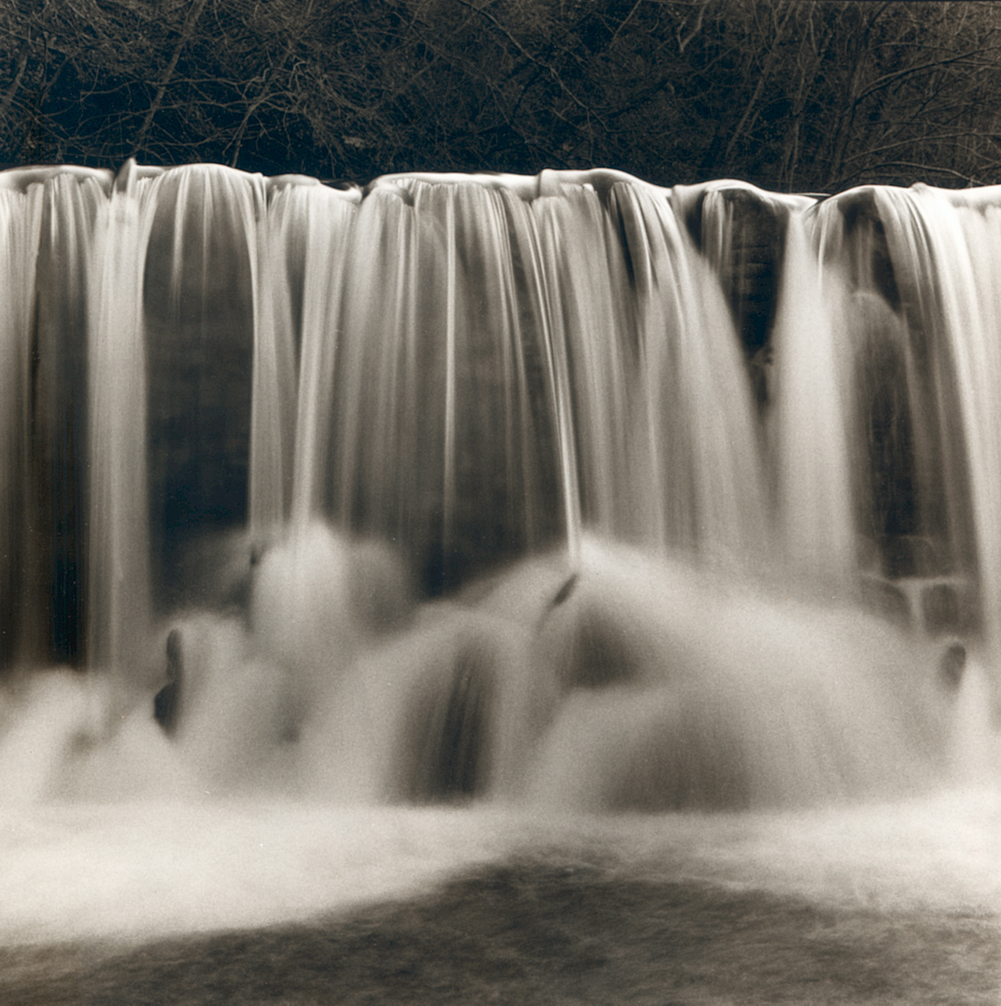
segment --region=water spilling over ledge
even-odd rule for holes
[[[207,164],[161,171],[129,164],[117,175],[66,167],[0,173],[0,381],[0,658],[7,670],[0,711],[0,792],[8,799],[282,792],[364,802],[496,799],[595,810],[732,809],[812,804],[915,790],[962,770],[990,775],[997,748],[994,680],[1001,610],[1000,194],[863,188],[830,198],[776,196],[733,181],[661,190],[616,171],[545,172],[536,177],[388,175],[363,189],[336,190],[296,176],[266,179]]]
[[[998,193],[864,188],[830,198],[775,196],[732,181],[660,190],[618,172],[544,173],[536,177],[394,176],[343,192],[300,177],[264,178],[209,165],[163,170],[127,165],[119,174],[50,167],[0,172],[0,846],[0,945],[261,926],[416,889],[458,869],[525,854],[556,863],[596,857],[631,875],[885,909],[998,913],[998,697],[1001,523]]]

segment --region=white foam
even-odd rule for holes
[[[154,720],[152,698],[109,727],[107,679],[60,671],[34,674],[0,692],[0,941],[11,943],[111,937],[128,940],[304,919],[373,900],[411,896],[464,869],[509,858],[595,856],[624,873],[660,880],[702,880],[828,901],[1001,912],[1001,788],[998,784],[999,744],[988,677],[972,660],[957,695],[938,681],[932,655],[860,613],[778,601],[628,552],[585,542],[576,581],[567,581],[565,558],[533,560],[474,600],[428,605],[372,638],[358,628],[346,581],[351,567],[329,535],[313,533],[303,557],[293,547],[274,552],[257,584],[251,630],[237,617],[193,613],[177,622],[183,639],[180,719],[169,737]],[[455,742],[448,725],[453,709],[489,751],[490,772],[476,778],[477,805],[466,809],[388,806],[416,759],[428,756],[417,798],[448,796],[436,775]],[[695,764],[705,800],[660,794]],[[608,808],[700,807],[705,803],[722,813],[591,813]],[[733,801],[719,786],[734,765],[744,786]],[[586,646],[596,647],[601,667],[587,665]]]
[[[523,855],[556,861],[598,856],[624,875],[663,880],[698,880],[880,910],[925,909],[1001,913],[1001,801],[996,790],[970,789],[899,803],[768,814],[612,816],[561,815],[488,807],[466,810],[335,807],[328,805],[267,801],[204,804],[154,803],[24,808],[5,814],[0,840],[0,938],[5,945],[99,938],[140,941],[163,935],[245,927],[300,920],[382,899],[408,897],[426,890],[460,870]]]

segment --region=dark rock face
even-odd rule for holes
[[[834,266],[845,271],[851,296],[848,323],[855,348],[852,394],[855,496],[860,531],[876,543],[878,576],[891,580],[906,577],[939,577],[973,567],[972,517],[953,502],[969,495],[947,491],[946,486],[965,484],[964,449],[949,403],[959,394],[937,314],[936,290],[917,286],[925,281],[894,265],[886,226],[881,218],[876,188],[866,187],[832,198],[844,225],[828,248]],[[771,339],[785,251],[789,209],[759,191],[738,185],[717,191],[711,213],[705,191],[689,205],[685,222],[697,245],[707,253],[710,233],[726,233],[718,274],[745,352],[752,388],[762,410],[768,405],[772,350]],[[965,631],[976,619],[970,602],[963,617],[939,610],[945,601],[928,600],[930,631]],[[910,621],[909,604],[882,588],[873,600],[900,624]]]
[[[890,578],[913,577],[930,577],[942,571],[944,561],[937,543],[930,539],[919,535],[898,534],[894,536],[887,536],[881,543],[881,550],[884,572]]]
[[[902,300],[889,250],[885,228],[877,209],[874,189],[862,188],[837,198],[837,205],[844,218],[845,238],[857,250],[851,259],[852,278],[856,287],[873,288],[879,293],[893,311],[901,310]]]
[[[86,652],[87,509],[89,468],[87,454],[89,353],[87,340],[86,261],[86,234],[97,210],[93,194],[72,183],[46,191],[36,272],[37,297],[30,340],[30,381],[25,390],[25,424],[31,432],[22,448],[24,468],[15,478],[14,499],[24,507],[23,517],[9,523],[20,532],[10,546],[11,585],[17,592],[2,599],[18,597],[24,614],[18,629],[11,625],[0,642],[0,664],[18,659],[28,663],[76,663]]]
[[[172,736],[176,732],[181,710],[183,671],[182,635],[178,628],[170,630],[166,642],[166,674],[168,682],[156,695],[154,701],[154,717],[165,733]]]
[[[246,520],[250,432],[253,312],[250,263],[235,211],[223,201],[210,221],[178,201],[163,200],[155,219],[145,266],[144,303],[147,339],[150,530],[157,600],[165,611],[176,603],[185,572],[179,566],[192,541],[207,531],[237,528]],[[208,200],[212,183],[205,182]]]
[[[774,324],[785,250],[788,210],[777,201],[768,199],[764,193],[741,186],[720,190],[728,242],[723,261],[719,262],[719,278],[730,308],[738,335],[746,357],[753,391],[759,406],[764,407],[769,399],[768,376],[771,360],[771,333]],[[708,250],[706,236],[710,228],[718,229],[721,222],[710,219],[706,205],[706,193],[702,193],[693,203],[685,217],[685,223],[696,244],[705,254]]]
[[[834,197],[833,202],[843,219],[843,230],[827,246],[853,292],[847,319],[856,353],[851,381],[854,421],[856,504],[860,531],[877,541],[881,575],[891,579],[906,577],[937,578],[976,568],[973,528],[964,438],[958,419],[962,394],[958,382],[935,272],[930,275],[917,256],[901,253],[900,221],[880,219],[882,195],[871,186]]]
[[[579,574],[573,573],[561,586],[554,596],[550,605],[550,611],[563,604],[571,597],[575,590],[579,580]]]
[[[748,357],[752,359],[767,345],[774,320],[779,283],[783,266],[785,234],[787,223],[786,211],[746,189],[735,188],[724,192],[724,199],[732,215],[730,261],[724,264],[723,280],[738,331]]]
[[[554,395],[556,366],[542,332],[549,308],[538,294],[534,245],[509,217],[497,228],[509,243],[501,256],[477,224],[476,201],[448,203],[439,197],[436,221],[411,235],[416,262],[400,314],[410,328],[397,386],[410,398],[384,425],[419,464],[404,478],[379,470],[386,401],[370,393],[396,348],[366,337],[347,341],[331,367],[335,403],[328,427],[363,431],[353,442],[331,443],[322,516],[343,530],[397,542],[424,597],[449,594],[493,567],[564,541],[573,505],[579,502],[585,524],[593,517],[585,490],[578,501],[559,467],[582,462],[580,443],[563,442],[560,424],[575,425],[578,402]],[[144,263],[143,318],[147,339],[150,550],[158,614],[191,604],[245,609],[250,580],[249,564],[203,591],[227,556],[210,544],[247,525],[255,297],[248,223],[226,193],[235,182],[219,169],[163,186]],[[880,553],[869,572],[887,580],[977,572],[958,404],[963,393],[944,344],[939,282],[922,275],[900,250],[900,231],[880,189],[865,188],[830,199],[833,263],[847,275],[850,340],[856,341],[852,436],[857,525]],[[87,582],[96,564],[88,553],[90,379],[88,358],[86,248],[72,234],[87,235],[95,210],[73,183],[46,196],[37,266],[37,299],[30,336],[32,364],[13,415],[31,433],[10,457],[15,476],[2,519],[25,534],[0,533],[0,593],[19,600],[0,611],[0,664],[87,661]],[[773,330],[793,202],[735,183],[694,188],[683,222],[705,255],[710,236],[720,244],[719,279],[730,307],[763,417],[768,403]],[[629,679],[628,647],[594,622],[581,629],[570,687],[596,687]],[[933,635],[970,631],[977,621],[974,599],[954,597],[944,586],[913,605]],[[410,600],[373,566],[360,588],[375,630],[404,622]],[[623,233],[624,273],[630,273],[642,214],[629,215],[613,198],[618,175],[591,176]],[[394,331],[364,293],[345,315],[359,332]],[[289,274],[297,341],[303,313],[305,250],[290,257]],[[403,245],[386,237],[369,263],[378,275],[391,274]],[[876,600],[898,622],[910,618],[908,605],[884,587]],[[441,256],[441,219],[454,219],[451,256]],[[442,318],[454,318],[455,345],[445,354],[440,336]],[[578,331],[569,294],[559,306],[567,333]],[[579,359],[569,352],[565,370],[572,390]],[[491,293],[502,273],[508,291],[502,304]],[[633,339],[629,309],[623,309],[622,340]],[[442,375],[447,373],[455,401],[445,408]]]

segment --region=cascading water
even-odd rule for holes
[[[661,190],[614,171],[505,176],[393,176],[344,192],[298,177],[267,179],[209,165],[155,171],[130,164],[121,174],[43,168],[0,174],[0,382],[0,655],[7,669],[0,704],[0,798],[9,809],[69,800],[321,797],[340,807],[465,802],[578,811],[758,811],[902,796],[997,771],[995,667],[1001,638],[1001,404],[998,400],[996,194],[862,188],[831,199],[772,196],[735,182]]]

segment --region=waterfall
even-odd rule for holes
[[[1001,640],[1001,429],[997,193],[862,188],[829,198],[774,196],[734,181],[663,190],[618,172],[544,172],[540,177],[396,175],[343,191],[300,177],[265,178],[211,165],[144,170],[131,163],[118,175],[57,167],[0,173],[0,541],[0,657],[8,673],[67,664],[86,670],[111,694],[107,723],[135,714],[166,736],[163,759],[201,760],[212,786],[315,784],[369,798],[437,799],[492,794],[605,806],[752,806],[856,795],[920,778],[948,753],[949,690],[964,676],[940,652],[975,653],[991,669]]]
[[[0,660],[8,666],[15,658],[13,642],[22,622],[26,621],[25,608],[19,600],[24,590],[27,559],[24,543],[22,518],[29,475],[28,465],[29,429],[28,394],[31,360],[31,333],[37,254],[25,253],[25,249],[38,249],[43,189],[36,185],[28,195],[9,188],[0,189],[3,211],[2,267],[4,288],[9,293],[2,300],[2,333],[0,339],[0,379],[3,383],[0,395],[0,461],[4,488],[0,495],[0,526],[4,539],[0,553],[0,597],[4,598],[0,617]]]
[[[107,668],[119,678],[128,678],[128,668],[143,667],[149,633],[149,564],[146,508],[147,494],[146,445],[146,378],[141,271],[151,223],[147,203],[130,190],[131,179],[127,179],[99,204],[94,224],[90,253],[95,275],[87,287],[88,363],[88,473],[87,662],[95,668]]]

